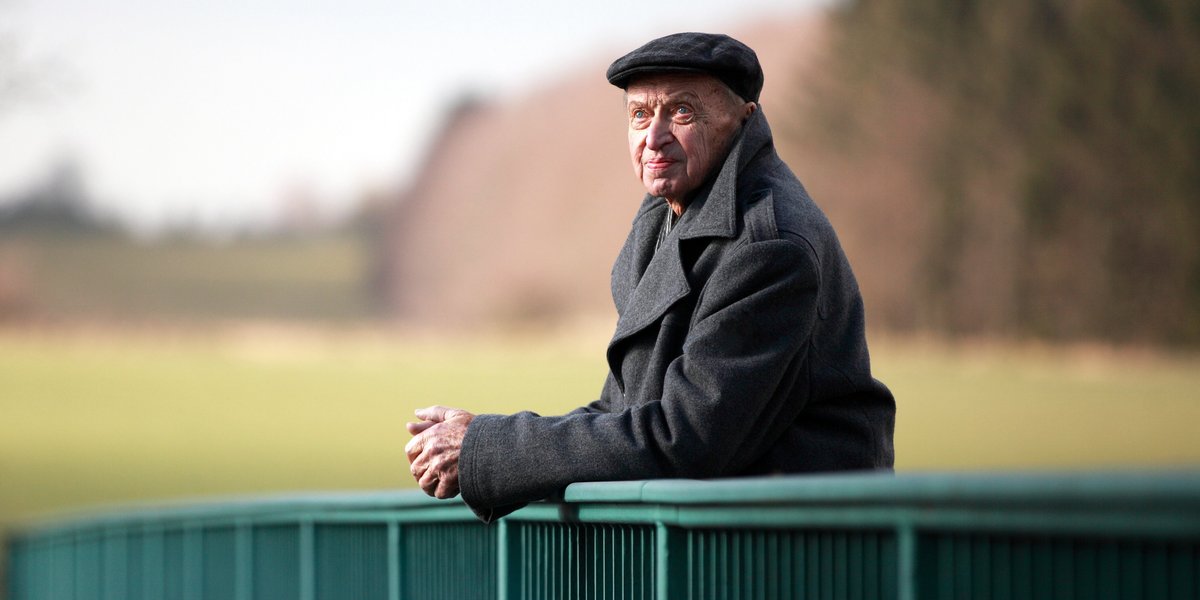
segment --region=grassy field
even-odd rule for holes
[[[594,398],[604,376],[604,333],[458,339],[329,330],[239,327],[206,332],[0,332],[0,528],[45,511],[137,500],[294,490],[413,488],[402,449],[408,437],[402,426],[416,408],[438,402],[489,413],[529,409],[554,415]],[[899,470],[1200,465],[1200,358],[1096,350],[967,346],[887,340],[874,344],[875,370],[898,396],[897,457]]]

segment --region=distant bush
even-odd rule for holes
[[[920,280],[912,284],[925,327],[949,333],[1016,333],[1050,339],[1090,339],[1193,345],[1200,343],[1200,4],[1192,0],[904,0],[857,0],[838,8],[840,75],[853,83],[825,96],[821,110],[842,136],[863,135],[861,116],[900,86],[915,86],[940,116],[929,121],[919,148],[890,148],[896,153],[919,152],[920,177],[929,191],[929,236],[922,249]],[[1001,245],[1005,256],[970,250],[982,240]],[[985,320],[971,307],[982,304],[995,307]],[[990,287],[966,285],[983,274]]]

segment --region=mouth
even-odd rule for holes
[[[653,171],[661,171],[665,170],[677,162],[675,160],[664,158],[656,158],[643,162],[643,168]]]

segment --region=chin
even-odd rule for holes
[[[644,186],[650,195],[658,197],[669,197],[676,187],[672,183],[659,181],[658,180]]]

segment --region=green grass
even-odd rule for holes
[[[906,469],[1075,468],[1125,468],[1149,466],[1200,466],[1200,357],[1079,349],[932,346],[911,344],[877,344],[873,349],[876,375],[891,387],[899,400],[896,435],[898,467]]]
[[[488,413],[531,409],[548,415],[562,412],[595,398],[604,374],[604,335],[443,340],[425,337],[307,329],[244,329],[205,333],[0,333],[0,526],[46,511],[135,500],[299,490],[413,487],[402,448],[408,439],[403,426],[417,407],[440,403]],[[1138,356],[1118,353],[1002,348],[962,348],[894,341],[875,345],[876,374],[896,392],[900,408],[896,437],[899,469],[1096,467],[1200,464],[1200,360],[1193,357]]]

